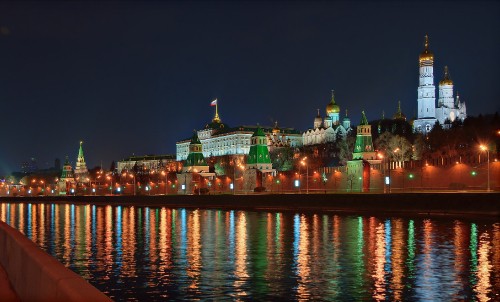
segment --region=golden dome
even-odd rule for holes
[[[333,89],[332,91],[332,97],[330,102],[326,107],[326,112],[327,114],[336,113],[340,113],[340,108],[335,102]]]
[[[420,62],[425,61],[433,61],[434,57],[432,52],[429,49],[429,40],[427,34],[425,37],[425,41],[424,45],[425,47],[424,51],[420,54],[419,59]]]
[[[449,75],[448,67],[446,66],[445,65],[444,71],[444,75],[443,79],[439,82],[439,85],[453,85],[453,81],[451,79]]]

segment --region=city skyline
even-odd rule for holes
[[[47,161],[51,166],[55,158],[76,160],[79,140],[83,140],[87,162],[90,168],[101,164],[107,169],[110,162],[132,155],[175,153],[175,143],[190,136],[192,129],[200,129],[213,118],[212,100],[218,98],[221,121],[231,126],[274,123],[303,131],[310,128],[318,107],[323,115],[333,89],[343,114],[347,108],[353,125],[357,125],[363,109],[371,121],[383,115],[392,116],[401,100],[402,111],[410,118],[417,116],[418,56],[423,49],[424,35],[429,35],[431,49],[435,55],[434,76],[436,82],[443,78],[443,66],[448,65],[456,90],[468,105],[469,116],[499,111],[496,69],[500,66],[498,33],[500,4],[493,2],[432,3],[428,2],[394,3],[242,3],[161,3],[157,2],[95,3],[68,3],[48,2],[43,3],[0,3],[0,59],[3,72],[0,77],[0,98],[4,107],[4,148],[0,148],[0,175],[19,170],[20,163],[34,157],[39,160],[41,169]],[[426,11],[419,9],[423,5],[432,7]]]

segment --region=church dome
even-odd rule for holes
[[[332,90],[332,97],[330,102],[326,107],[326,112],[327,114],[336,113],[340,113],[340,108],[335,102],[334,96],[334,92]]]
[[[424,45],[425,47],[424,51],[420,54],[419,59],[420,62],[427,61],[433,61],[434,57],[432,52],[429,49],[429,40],[427,34],[425,37],[425,41]]]
[[[448,67],[446,66],[445,66],[444,71],[444,75],[443,79],[439,82],[440,87],[442,85],[453,85],[453,81],[451,79],[449,75]]]

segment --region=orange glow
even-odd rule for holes
[[[242,288],[249,276],[247,269],[247,227],[246,216],[245,212],[238,212],[238,218],[236,228],[235,267],[235,276],[237,277],[234,283],[235,289],[238,295],[242,296],[246,296],[247,292]]]
[[[488,301],[492,300],[487,295],[492,291],[492,287],[490,282],[492,265],[489,260],[490,250],[491,252],[491,247],[488,233],[485,232],[480,235],[479,241],[478,256],[477,279],[478,281],[475,287],[475,291],[477,294],[478,301]]]
[[[375,289],[373,295],[374,300],[380,301],[386,299],[385,278],[384,279],[385,270],[384,272],[386,248],[385,243],[385,231],[383,223],[379,223],[376,229],[376,242],[374,264],[374,271],[372,276],[375,280],[374,285]]]
[[[305,216],[301,214],[300,219],[299,235],[300,233],[299,242],[299,250],[297,262],[297,274],[299,279],[298,282],[297,292],[298,300],[306,300],[310,297],[309,288],[310,283],[311,284],[310,275],[310,271],[309,238],[309,233],[307,220]]]

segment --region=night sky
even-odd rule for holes
[[[500,111],[500,2],[413,2],[409,3],[333,2],[159,2],[84,2],[0,3],[0,111],[1,115],[0,175],[19,170],[21,162],[35,157],[41,169],[53,166],[55,157],[63,160],[66,155],[75,163],[80,139],[84,141],[85,156],[89,168],[102,164],[108,170],[111,161],[134,155],[175,153],[175,142],[191,136],[193,129],[200,129],[213,118],[214,108],[209,106],[211,100],[218,98],[220,118],[229,125],[271,125],[277,120],[280,126],[304,130],[311,127],[318,107],[323,115],[333,89],[343,114],[347,108],[353,124],[357,126],[363,109],[369,120],[380,119],[383,109],[388,117],[393,115],[400,99],[404,114],[412,118],[417,110],[418,56],[423,49],[424,35],[429,33],[431,50],[435,56],[435,86],[442,77],[444,65],[448,65],[451,77],[470,115]]]

